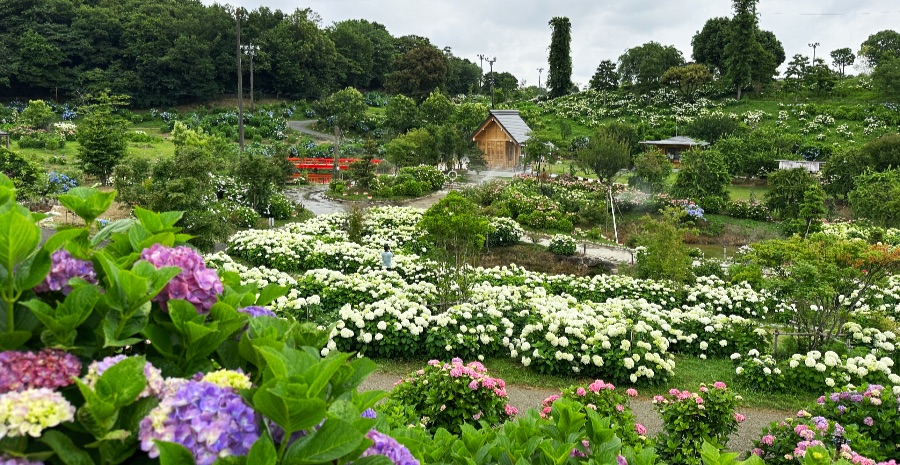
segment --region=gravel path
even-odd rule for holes
[[[739,425],[738,429],[731,437],[728,446],[730,450],[737,452],[744,452],[752,448],[752,440],[760,438],[762,429],[773,421],[780,421],[791,415],[789,412],[769,410],[745,409],[740,410],[748,419]],[[538,408],[546,397],[560,392],[556,390],[519,385],[507,384],[509,403],[523,412],[531,408]],[[654,435],[662,430],[662,422],[649,398],[630,399],[630,406],[638,421],[647,427],[649,435]],[[377,372],[370,375],[362,385],[360,390],[379,390],[390,391],[399,377],[394,374]]]
[[[290,121],[287,122],[287,126],[291,129],[306,134],[317,140],[323,141],[334,142],[335,136],[317,131],[310,128],[311,125],[318,121],[314,119],[308,119],[310,120]]]

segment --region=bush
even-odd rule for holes
[[[567,235],[557,234],[552,237],[548,246],[548,251],[555,254],[565,256],[570,256],[575,255],[577,248],[577,243],[575,239]]]
[[[439,170],[436,167],[428,165],[421,165],[413,167],[405,167],[400,169],[399,173],[400,175],[407,174],[412,176],[417,181],[427,184],[427,186],[424,190],[430,192],[440,190],[447,180],[446,176]]]
[[[491,247],[506,246],[517,244],[524,233],[524,231],[517,222],[509,218],[497,217],[490,218],[490,225],[493,231],[487,235],[486,245]]]
[[[657,452],[671,464],[684,464],[697,465],[701,463],[700,451],[704,442],[709,441],[719,447],[725,446],[731,433],[736,431],[738,423],[745,419],[744,415],[736,414],[735,410],[742,399],[727,388],[724,382],[715,382],[711,389],[702,384],[698,392],[682,391],[671,389],[668,396],[654,396],[653,401],[663,421],[663,432],[656,437]]]
[[[395,414],[399,411],[406,415],[415,415],[415,418],[394,418],[398,424],[421,424],[432,434],[442,427],[453,433],[460,433],[464,424],[480,429],[485,425],[496,426],[502,423],[517,413],[516,409],[508,404],[504,380],[489,377],[486,369],[480,362],[474,362],[464,365],[461,359],[455,358],[449,363],[444,363],[437,360],[430,360],[427,367],[405,377],[391,392],[387,404],[379,409],[383,412]]]
[[[284,220],[289,219],[297,215],[298,212],[304,209],[302,205],[289,199],[281,193],[276,193],[269,198],[268,205],[263,208],[264,214],[277,220]]]
[[[43,174],[38,166],[15,152],[0,147],[0,173],[2,173],[11,179],[15,187],[23,197],[36,193],[43,180]]]
[[[57,150],[65,146],[65,139],[56,134],[41,131],[26,135],[21,136],[18,142],[19,148],[33,148],[51,150]]]
[[[581,411],[586,414],[588,410],[593,410],[601,417],[609,417],[611,421],[611,427],[624,444],[630,446],[647,445],[647,430],[645,426],[636,422],[635,416],[628,406],[628,397],[637,397],[638,393],[634,388],[625,390],[627,396],[617,391],[614,385],[600,380],[596,380],[586,387],[578,386],[571,386],[564,390],[558,395],[553,395],[547,398],[542,402],[541,417],[546,418],[551,414],[554,403],[561,399],[566,399],[574,401],[573,405],[581,405]]]
[[[770,211],[766,205],[757,201],[753,201],[735,200],[737,201],[732,201],[727,204],[725,211],[730,217],[741,219],[748,219],[758,221],[771,221]]]

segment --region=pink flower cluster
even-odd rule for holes
[[[171,280],[153,300],[159,302],[163,311],[167,311],[167,301],[174,299],[183,299],[193,304],[201,314],[206,314],[217,300],[217,296],[223,292],[223,286],[215,270],[206,268],[203,258],[194,250],[185,246],[171,248],[156,244],[141,252],[141,259],[145,260],[154,265],[157,269],[168,266],[178,266],[182,271]]]
[[[0,352],[0,393],[15,391],[23,391],[29,389],[47,388],[53,390],[73,384],[73,378],[80,375],[82,365],[78,358],[73,355],[63,351],[51,349],[45,349],[39,352],[28,352],[8,351]]]

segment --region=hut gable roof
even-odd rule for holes
[[[528,133],[532,131],[521,117],[518,110],[490,110],[489,115],[486,119],[476,130],[471,137],[473,138],[482,130],[483,130],[490,121],[495,120],[514,141],[519,144],[524,144],[530,137]]]
[[[699,146],[703,147],[709,145],[707,142],[699,141],[693,139],[689,137],[681,136],[676,136],[667,139],[654,141],[643,141],[639,143],[641,144],[661,146]]]

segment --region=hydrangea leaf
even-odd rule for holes
[[[16,210],[10,210],[0,216],[0,266],[4,267],[7,273],[7,279],[17,267],[33,253],[40,241],[40,231],[38,226],[30,219]]]
[[[326,402],[322,399],[303,399],[307,386],[299,384],[290,385],[286,382],[278,381],[269,383],[260,388],[253,396],[253,405],[256,410],[274,422],[289,434],[312,427],[319,423],[326,414]]]
[[[171,442],[156,440],[158,441],[154,441],[159,449],[160,453],[159,459],[161,465],[194,465],[195,461],[191,452],[186,448],[179,444]]]
[[[60,461],[66,465],[94,465],[95,463],[87,452],[77,447],[69,437],[60,431],[45,431],[39,440],[50,447],[56,454]]]
[[[29,290],[41,283],[50,271],[51,267],[51,261],[50,254],[44,249],[38,249],[35,253],[24,262],[16,269],[15,278],[15,289],[19,291]]]
[[[247,465],[276,465],[278,457],[273,441],[267,432],[264,432],[251,447],[247,459]]]
[[[102,214],[109,209],[116,195],[116,191],[106,192],[102,192],[93,188],[81,187],[77,187],[58,197],[60,203],[85,221],[86,224],[91,224]]]
[[[143,370],[147,360],[143,357],[127,357],[106,370],[97,381],[96,392],[103,400],[110,402],[118,409],[134,402],[138,395],[146,388],[147,380]]]
[[[319,464],[337,460],[356,449],[364,441],[364,436],[344,421],[335,419],[327,419],[317,431],[295,442],[290,446],[285,454],[283,462],[284,465]]]

